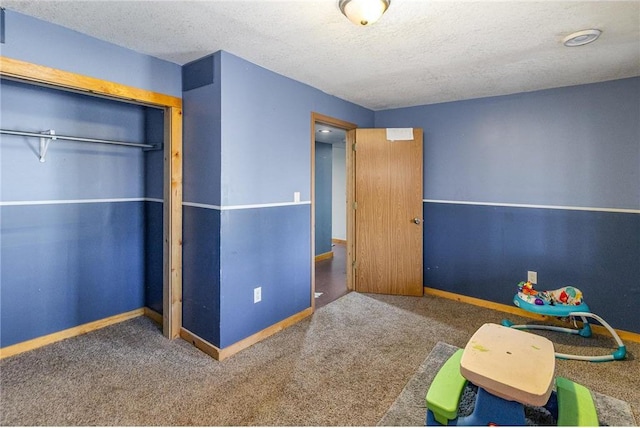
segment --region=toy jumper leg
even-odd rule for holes
[[[573,334],[578,334],[584,337],[591,337],[591,329],[589,324],[587,318],[592,318],[596,320],[607,329],[614,339],[617,345],[617,349],[610,354],[601,356],[584,356],[560,353],[556,352],[556,358],[578,360],[596,362],[604,362],[624,359],[626,355],[626,347],[621,340],[619,336],[611,326],[603,319],[598,315],[588,312],[571,312],[565,315],[572,317],[580,317],[584,324],[583,329],[572,329],[555,326],[541,325],[534,324],[526,325],[515,325],[506,319],[501,322],[503,326],[519,329],[535,329],[556,331]]]

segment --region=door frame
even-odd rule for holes
[[[312,310],[315,311],[315,203],[315,125],[320,124],[327,125],[347,131],[357,129],[356,124],[315,112],[311,112],[310,140],[311,178],[310,192],[311,198],[311,224],[310,233],[311,237],[310,241],[311,245],[310,251],[311,257],[311,292],[310,297]],[[350,198],[353,199],[353,184],[351,162],[351,145],[348,140],[345,145],[346,155],[347,219],[346,227],[347,231],[347,290],[353,290],[352,267],[352,247],[353,243],[352,234],[352,210],[349,209],[350,205]]]
[[[176,97],[49,67],[0,56],[0,76],[7,79],[105,98],[137,105],[161,108],[164,113],[164,173],[163,244],[163,335],[171,339],[178,338],[182,323],[182,161],[182,99]]]

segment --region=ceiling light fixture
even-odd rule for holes
[[[589,30],[584,30],[573,33],[567,36],[563,40],[563,44],[568,47],[575,47],[585,45],[590,43],[596,40],[601,34],[601,30],[595,29],[587,29]]]
[[[330,133],[331,131],[332,130],[325,129],[321,129],[317,131],[320,133]]]
[[[339,0],[338,5],[340,10],[350,21],[357,25],[366,26],[373,24],[385,13],[390,4],[390,0]]]

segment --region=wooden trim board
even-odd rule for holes
[[[345,245],[347,244],[347,240],[345,239],[332,238],[332,243],[337,244]]]
[[[182,127],[182,109],[168,106],[165,110],[164,181],[164,209],[163,222],[164,246],[163,266],[164,271],[163,280],[163,314],[170,315],[163,318],[163,334],[170,339],[179,337],[182,320],[182,202],[183,196]]]
[[[145,316],[149,318],[157,324],[161,326],[163,325],[163,315],[158,312],[155,311],[148,307],[143,307],[144,315]]]
[[[142,103],[147,105],[182,108],[181,98],[171,96],[83,75],[2,56],[0,56],[0,73],[3,77],[23,81],[75,91],[84,92],[135,103]]]
[[[537,314],[523,310],[517,307],[494,302],[441,290],[428,287],[424,287],[424,294],[443,298],[473,305],[502,312],[520,316],[531,319],[553,323],[556,322],[556,318],[554,317]],[[640,343],[640,334],[623,330],[614,329],[622,340]],[[591,324],[591,327],[594,332],[602,335],[611,336],[607,329],[599,325]],[[577,324],[582,324],[579,320]]]
[[[331,251],[318,255],[315,256],[315,262],[318,262],[324,260],[330,259],[334,257],[333,251]]]
[[[162,107],[165,113],[164,146],[165,151],[164,184],[164,200],[165,204],[163,234],[164,250],[163,261],[164,265],[163,284],[163,313],[168,314],[163,321],[163,334],[170,339],[178,337],[182,320],[182,164],[182,98],[175,97],[83,75],[6,57],[0,55],[0,75],[5,78],[76,92],[87,93],[96,96],[140,105]]]
[[[190,342],[199,349],[217,360],[221,361],[243,350],[292,325],[313,314],[313,307],[308,308],[265,329],[234,344],[222,349],[219,348],[186,329],[181,327],[180,335],[184,340]]]
[[[137,317],[144,315],[144,308],[138,309],[81,325],[29,340],[13,345],[2,348],[0,348],[0,359],[1,359],[39,348],[65,339],[77,336]]]
[[[347,289],[354,292],[356,283],[355,278],[355,240],[356,234],[355,209],[354,205],[355,201],[355,157],[353,148],[355,144],[355,130],[346,133],[346,176],[347,196],[346,211],[347,209],[346,230],[347,237],[346,252],[346,267]]]
[[[319,123],[336,127],[344,130],[353,129],[357,128],[357,124],[352,123],[329,116],[314,112],[312,112],[312,124]],[[312,132],[316,132],[313,129]]]

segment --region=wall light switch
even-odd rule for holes
[[[299,203],[300,201],[300,192],[294,192],[294,202]]]

